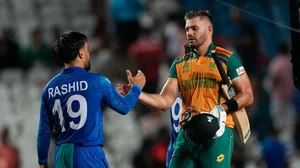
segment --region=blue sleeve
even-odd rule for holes
[[[110,81],[106,78],[102,78],[100,81],[101,85],[100,89],[100,92],[104,93],[102,98],[104,102],[106,105],[119,113],[124,115],[128,113],[134,106],[138,100],[140,94],[142,90],[142,88],[137,85],[132,85],[132,87],[129,93],[125,96],[120,95],[114,88]]]
[[[51,121],[51,117],[49,117],[50,113],[47,107],[46,102],[43,95],[42,95],[40,111],[40,116],[38,129],[37,142],[38,164],[43,165],[47,163],[49,146],[50,146],[50,140],[51,134],[53,127],[53,122]]]

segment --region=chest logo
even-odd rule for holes
[[[207,67],[211,70],[212,70],[216,67],[216,63],[214,62],[210,62],[209,67]]]
[[[221,154],[217,157],[216,161],[220,163],[221,162],[224,160],[225,156],[222,154]]]
[[[183,73],[191,71],[190,70],[190,63],[186,62],[183,67]]]

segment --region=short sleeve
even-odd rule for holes
[[[170,78],[174,78],[177,79],[176,65],[176,59],[171,66],[170,68],[168,77]]]
[[[230,78],[233,79],[246,73],[245,69],[244,68],[241,63],[240,59],[238,58],[236,54],[232,54],[229,58],[227,64],[227,73]]]

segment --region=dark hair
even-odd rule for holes
[[[77,32],[66,32],[62,34],[61,33],[60,37],[53,45],[54,50],[59,58],[65,63],[68,63],[76,59],[80,49],[84,47],[85,43],[87,42],[87,38],[84,34]]]
[[[208,18],[211,22],[213,25],[213,21],[211,13],[207,10],[198,9],[196,10],[191,10],[186,12],[184,16],[185,21],[186,20],[191,19],[197,17],[204,17]]]

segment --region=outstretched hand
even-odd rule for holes
[[[127,77],[129,84],[118,84],[118,87],[120,94],[124,96],[130,91],[132,83],[133,84],[135,84],[141,87],[142,88],[143,88],[146,82],[146,79],[142,71],[138,70],[138,71],[137,75],[133,77],[130,70],[126,70]]]
[[[129,92],[131,88],[131,84],[126,84],[128,85],[124,84],[118,84],[119,93],[124,96]]]
[[[139,70],[138,71],[137,75],[133,77],[130,70],[126,70],[127,76],[127,77],[129,84],[135,84],[141,87],[142,88],[143,88],[146,82],[146,80],[145,76],[143,72]]]

